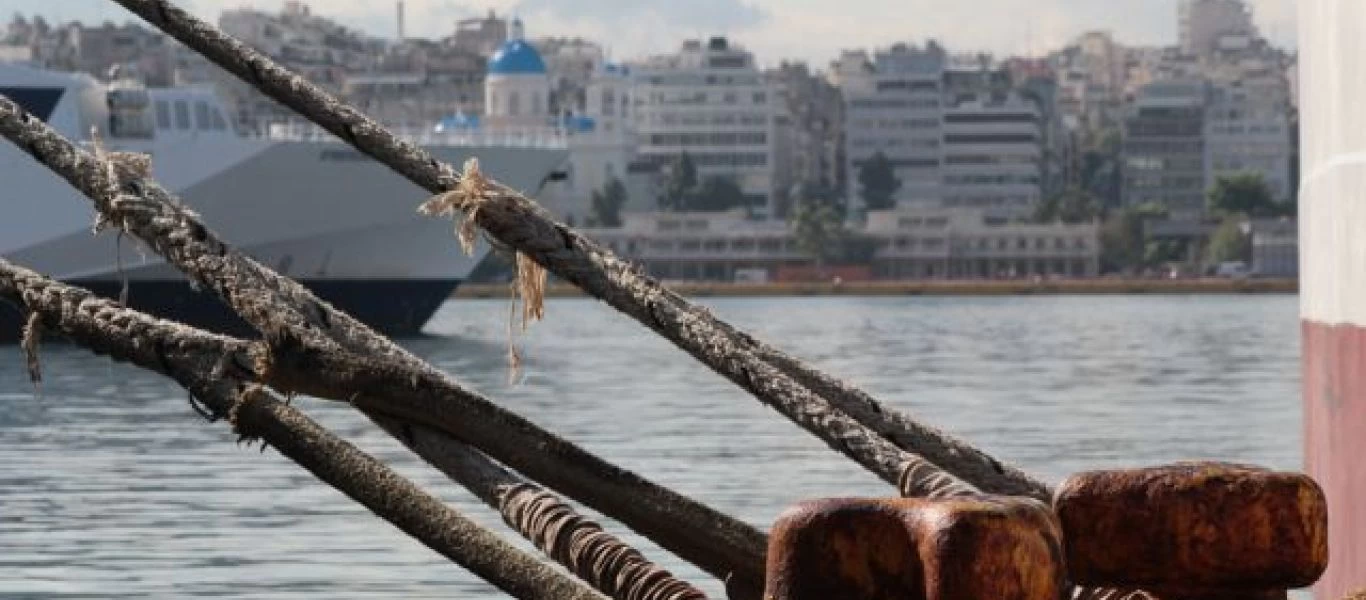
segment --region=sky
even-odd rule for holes
[[[1089,30],[1108,30],[1126,45],[1175,44],[1178,0],[843,0],[597,0],[405,0],[408,35],[434,37],[449,35],[457,19],[484,14],[490,9],[522,17],[529,37],[548,35],[580,36],[604,43],[615,61],[674,51],[683,39],[722,34],[754,52],[761,65],[772,66],[784,59],[800,59],[822,69],[843,49],[884,47],[896,42],[917,42],[936,37],[953,52],[990,52],[1000,55],[1040,55]],[[0,0],[0,20],[13,13],[39,14],[50,20],[124,21],[134,17],[109,0]],[[396,0],[312,0],[313,11],[375,35],[393,37],[396,32]],[[1295,0],[1251,0],[1259,27],[1278,45],[1295,46]],[[278,12],[284,0],[178,0],[178,4],[211,21],[225,8],[249,7]]]

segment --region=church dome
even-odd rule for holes
[[[530,44],[524,41],[518,31],[497,50],[488,63],[488,74],[495,75],[546,74],[547,70],[544,62],[538,51]],[[520,23],[514,23],[514,31],[520,28]]]

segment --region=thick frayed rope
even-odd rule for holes
[[[463,215],[454,232],[463,250],[468,256],[474,253],[478,235],[476,219],[479,210],[495,186],[483,175],[477,158],[470,158],[465,163],[457,184],[453,190],[432,197],[418,207],[422,215],[457,218]],[[543,319],[547,271],[524,253],[516,252],[515,257],[515,274],[511,284],[513,293],[508,326],[508,380],[510,385],[516,382],[521,371],[522,356],[515,343],[515,324],[520,303],[521,329],[524,333],[531,322]]]
[[[466,161],[455,189],[437,195],[429,199],[419,206],[418,210],[422,215],[457,218],[463,214],[463,218],[456,227],[455,234],[466,254],[473,255],[477,238],[476,215],[491,187],[488,179],[482,175],[477,158],[471,158]]]
[[[922,497],[934,499],[946,498],[980,493],[979,490],[937,467],[928,461],[922,459],[904,463],[898,479],[897,487],[903,497]]]
[[[1079,589],[1073,600],[1156,600],[1155,596],[1143,591],[1100,589]]]
[[[533,485],[519,484],[501,490],[499,509],[507,523],[535,544],[548,555],[602,592],[618,600],[706,600],[705,594],[649,561],[636,550],[602,530],[600,526],[579,514],[555,496]]]
[[[28,374],[31,381],[37,391],[41,386],[42,376],[39,355],[39,349],[43,327],[41,315],[38,311],[31,311],[28,316],[27,320],[22,330],[21,346],[25,355]]]

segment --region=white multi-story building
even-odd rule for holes
[[[932,42],[923,48],[900,44],[876,53],[871,62],[864,53],[846,53],[835,68],[845,101],[845,155],[847,179],[847,197],[852,200],[860,198],[859,173],[863,166],[880,153],[890,161],[901,184],[896,196],[897,204],[935,205],[940,199],[943,92],[942,83],[947,56],[942,48]]]
[[[633,97],[640,157],[665,164],[687,153],[696,167],[700,181],[712,177],[732,178],[749,199],[749,210],[757,217],[771,216],[774,197],[776,91],[757,67],[751,53],[719,36],[704,42],[688,40],[678,53],[655,57],[633,66],[635,86]]]
[[[1270,188],[1274,199],[1279,202],[1287,202],[1292,198],[1291,182],[1292,145],[1289,119],[1284,104],[1272,98],[1267,98],[1239,85],[1213,87],[1205,116],[1205,188],[1209,189],[1220,176],[1248,173],[1254,173],[1262,176]]]
[[[1181,0],[1178,11],[1179,25],[1179,45],[1184,54],[1198,56],[1205,56],[1216,50],[1222,37],[1230,35],[1256,36],[1256,30],[1250,9],[1243,0]]]
[[[1042,193],[1044,135],[1043,116],[1037,103],[1014,92],[993,95],[983,94],[960,100],[945,109],[943,119],[941,202],[942,206],[974,208],[1005,216],[1024,217],[1034,213]]]

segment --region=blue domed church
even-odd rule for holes
[[[549,114],[551,84],[545,63],[536,48],[526,41],[521,19],[514,19],[509,32],[509,39],[490,57],[485,85],[485,110],[488,123],[495,126],[513,126],[540,127],[545,125]]]

